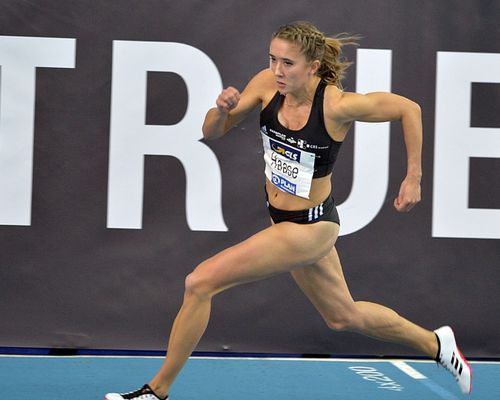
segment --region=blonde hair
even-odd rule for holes
[[[346,60],[342,55],[342,47],[345,45],[356,45],[361,36],[353,35],[341,34],[331,37],[327,37],[312,24],[304,21],[299,21],[282,26],[272,35],[272,39],[277,38],[297,44],[308,61],[319,60],[320,66],[317,75],[329,84],[342,88],[341,80],[344,78],[346,69],[353,63]]]

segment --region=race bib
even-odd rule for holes
[[[266,166],[265,171],[266,176],[276,187],[285,192],[308,199],[314,171],[315,154],[303,150],[297,149],[275,139],[270,138],[261,131],[263,141],[264,153],[264,158]]]

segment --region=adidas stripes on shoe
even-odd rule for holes
[[[465,358],[457,347],[453,331],[449,326],[444,326],[434,331],[438,339],[439,345],[439,353],[436,361],[450,372],[455,378],[459,386],[462,393],[469,394],[472,389],[472,370]]]

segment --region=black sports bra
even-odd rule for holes
[[[324,90],[327,85],[325,81],[321,80],[318,85],[315,94],[308,121],[302,129],[298,130],[291,130],[281,125],[278,119],[278,112],[281,107],[285,97],[278,92],[274,96],[267,106],[260,112],[260,123],[261,131],[271,139],[277,140],[297,149],[305,150],[315,154],[314,171],[313,178],[323,177],[329,174],[332,170],[342,143],[331,138],[326,130],[324,122],[323,106]]]

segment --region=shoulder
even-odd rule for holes
[[[325,117],[331,120],[335,121],[339,121],[344,119],[344,117],[350,106],[350,103],[354,100],[352,95],[355,95],[355,93],[345,92],[337,87],[333,85],[327,85],[325,89],[324,100],[324,111]]]
[[[275,92],[277,88],[276,85],[276,80],[272,72],[269,68],[265,68],[267,69],[262,70],[255,75],[248,83],[247,87],[261,92],[266,92],[271,91]]]
[[[259,83],[263,85],[271,85],[276,86],[276,79],[273,73],[269,68],[265,68],[257,73],[253,78],[252,81],[258,82]]]
[[[257,73],[249,82],[244,90],[242,94],[244,95],[248,95],[252,97],[258,97],[263,104],[264,105],[268,103],[277,91],[276,80],[275,76],[269,68],[267,68]]]
[[[345,92],[335,86],[329,85],[325,91],[325,116],[330,119],[339,122],[350,122],[357,113],[357,109],[362,109],[366,107],[371,100],[366,95],[350,92]]]
[[[323,109],[324,123],[328,133],[335,141],[343,141],[351,125],[352,121],[347,116],[352,93],[347,93],[333,85],[326,85],[323,100]]]
[[[270,68],[264,68],[255,75],[257,77],[259,77],[263,79],[273,80],[274,78],[275,80],[274,75]]]
[[[406,114],[418,114],[421,112],[418,104],[407,98],[393,93],[385,92],[372,92],[364,94],[352,93],[347,92],[342,94],[331,110],[333,116],[337,121],[346,122],[358,121],[365,122],[381,122],[399,120]]]

